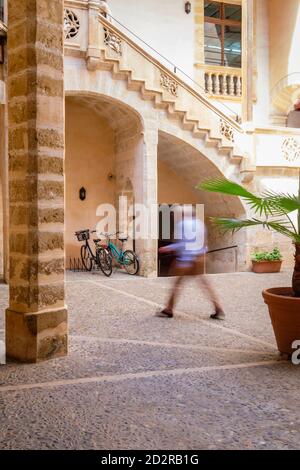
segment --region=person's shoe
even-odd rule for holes
[[[157,318],[158,317],[165,318],[173,318],[173,312],[167,309],[163,309],[163,310],[156,313]]]
[[[225,314],[222,310],[218,309],[216,309],[216,312],[210,316],[211,319],[220,320],[224,320],[225,318]]]

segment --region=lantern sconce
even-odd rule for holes
[[[116,176],[112,173],[108,173],[107,178],[109,181],[114,181],[116,178]]]
[[[188,2],[185,2],[185,10],[186,14],[190,14],[192,9],[192,6],[190,1],[186,1]]]
[[[84,201],[86,198],[86,189],[83,187],[81,187],[79,191],[79,197],[81,201]]]

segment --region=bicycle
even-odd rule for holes
[[[123,245],[129,238],[117,238],[122,244],[122,248],[120,249],[111,241],[111,237],[119,234],[121,232],[117,232],[113,234],[103,233],[99,234],[105,236],[107,241],[106,248],[111,254],[111,259],[115,258],[115,260],[120,266],[124,267],[127,273],[131,275],[136,275],[139,271],[140,267],[139,258],[133,250],[127,250],[123,251]]]
[[[97,233],[95,230],[91,231],[88,229],[75,232],[77,239],[81,242],[86,242],[81,247],[81,251],[80,251],[82,263],[86,271],[90,272],[93,268],[93,264],[97,264],[105,276],[109,277],[112,273],[112,260],[110,252],[108,250],[107,246],[100,244],[101,239],[93,239],[95,246],[96,250],[94,254],[90,246],[89,241],[90,237],[90,233]]]

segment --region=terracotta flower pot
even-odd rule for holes
[[[291,288],[286,288],[275,288],[264,290],[262,294],[266,304],[268,305],[269,311],[278,348],[281,353],[291,354],[293,352],[292,343],[296,340],[300,340],[300,298],[293,296],[293,292]]]
[[[275,273],[280,272],[282,263],[282,261],[256,261],[252,260],[252,268],[253,272],[258,273]]]

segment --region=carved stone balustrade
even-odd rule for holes
[[[242,74],[241,69],[236,69],[224,67],[214,67],[204,70],[204,80],[205,90],[207,94],[221,97],[238,98],[242,98]]]

